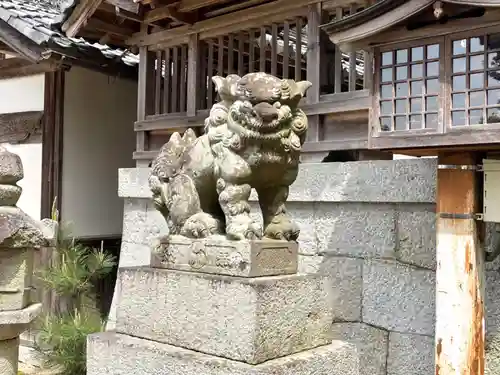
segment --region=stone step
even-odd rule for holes
[[[356,347],[343,341],[335,341],[328,345],[270,361],[257,365],[251,365],[244,363],[192,351],[165,344],[111,332],[105,332],[88,336],[87,355],[87,375],[185,375],[274,375],[278,374],[287,375],[359,375],[359,361]]]
[[[327,344],[331,341],[332,310],[328,303],[328,290],[325,278],[318,275],[291,275],[251,278],[244,278],[178,271],[144,268],[124,268],[119,271],[119,276],[116,331],[133,336],[144,338],[239,361],[254,364]]]
[[[181,236],[174,236],[160,238],[152,253],[151,260],[151,266],[155,268],[161,268],[245,277],[251,277],[293,274],[297,272],[298,256],[298,244],[286,241],[270,240],[242,241],[231,241],[222,236],[215,236],[210,238],[194,240]]]

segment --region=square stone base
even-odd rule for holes
[[[286,241],[270,240],[242,241],[231,241],[222,236],[216,236],[205,239],[191,239],[181,236],[168,236],[160,239],[158,244],[152,253],[151,266],[155,268],[162,268],[245,277],[270,276],[274,275],[293,274],[297,272],[298,250],[298,244]]]
[[[191,375],[195,374],[206,375],[359,375],[359,366],[356,348],[352,345],[342,341],[335,341],[328,345],[296,354],[263,363],[259,365],[252,365],[208,355],[168,345],[111,332],[105,332],[88,336],[87,357],[87,375]]]
[[[34,249],[18,248],[11,249],[9,248],[0,248],[0,311],[7,311],[20,310],[26,307],[30,301],[30,289],[32,286],[34,253]]]
[[[33,304],[21,310],[9,311],[4,311],[0,312],[0,340],[9,340],[17,337],[28,328],[31,323],[38,317],[42,309],[42,304],[39,303]]]
[[[291,275],[251,278],[235,277],[169,270],[142,268],[126,268],[119,270],[116,331],[121,333],[165,343],[234,360],[255,364],[331,343],[332,310],[329,301],[326,278],[318,275]]]

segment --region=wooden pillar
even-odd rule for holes
[[[41,218],[50,218],[54,200],[57,199],[56,204],[57,211],[61,212],[62,176],[62,167],[64,107],[65,72],[61,69],[54,72],[45,73],[44,114],[42,125],[42,177]]]
[[[198,34],[192,34],[189,36],[188,47],[188,59],[187,82],[187,116],[196,116],[198,93],[198,71],[199,65],[198,63],[200,58],[199,53],[199,45]],[[202,84],[206,83],[200,80]]]
[[[140,59],[138,77],[138,98],[137,117],[138,121],[145,120],[147,115],[151,114],[151,109],[154,104],[154,72],[155,54],[148,51],[146,46],[140,47],[139,54]],[[136,152],[146,151],[148,147],[148,141],[146,131],[136,131]],[[136,167],[147,167],[150,161],[146,160],[139,160],[136,160]]]
[[[437,260],[436,283],[436,345],[435,358],[436,364],[435,375],[484,375],[485,350],[484,319],[484,255],[480,242],[482,238],[482,223],[477,222],[475,216],[480,210],[481,187],[480,182],[481,175],[474,169],[478,162],[477,154],[473,152],[463,152],[439,155],[437,203]]]
[[[308,43],[307,58],[307,80],[311,82],[312,86],[307,93],[307,102],[312,104],[314,103],[318,103],[320,98],[320,60],[321,56],[320,43],[320,29],[322,9],[321,3],[309,5],[308,11],[307,28]],[[307,134],[307,141],[317,142],[321,139],[320,130],[320,115],[309,116],[309,128]]]

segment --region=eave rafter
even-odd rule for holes
[[[385,34],[396,30],[401,31],[397,28],[401,25],[406,21],[434,5],[437,5],[440,10],[446,9],[447,2],[450,8],[460,6],[494,8],[500,7],[500,0],[445,0],[441,1],[431,0],[383,0],[360,12],[341,20],[322,25],[322,29],[328,34],[332,42],[340,47],[344,52],[348,52],[361,49],[370,45],[375,45],[392,37]],[[452,22],[460,22],[464,24],[468,23],[469,19],[463,19]],[[394,32],[392,38],[397,39],[402,36],[398,33]],[[428,33],[436,32],[436,27],[430,27]],[[434,13],[437,18],[441,13],[436,13],[436,7],[434,7]],[[422,37],[424,37],[420,34],[427,32],[424,30],[416,33]],[[490,21],[489,16],[484,16],[484,21]],[[407,38],[411,36],[407,33],[405,33]]]
[[[62,29],[68,37],[73,37],[77,35],[80,30],[88,21],[104,0],[81,0],[75,8],[69,18],[66,20],[62,26]]]

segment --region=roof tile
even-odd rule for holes
[[[124,64],[132,66],[136,65],[139,60],[138,56],[127,51],[96,43],[90,43],[82,38],[67,38],[60,30],[60,26],[68,14],[75,4],[77,0],[0,0],[0,18],[24,35],[39,45],[56,45],[64,49],[76,49],[80,52],[85,54],[94,53],[101,53],[105,58],[114,59],[120,58]]]

